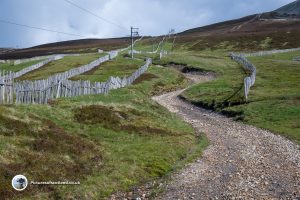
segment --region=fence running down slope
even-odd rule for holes
[[[70,97],[93,94],[106,94],[109,90],[124,87],[129,85],[137,78],[147,70],[152,61],[151,59],[147,59],[146,64],[141,67],[130,76],[121,78],[119,77],[111,77],[105,82],[95,82],[95,83],[88,81],[73,81],[67,80],[70,78],[86,72],[103,63],[116,57],[119,53],[128,49],[129,47],[110,52],[105,56],[100,58],[88,64],[62,73],[56,74],[44,80],[30,81],[23,81],[14,83],[14,78],[18,77],[40,66],[40,63],[35,66],[32,66],[16,73],[10,72],[5,74],[0,72],[0,104],[9,104],[14,103],[14,94],[15,96],[15,102],[21,104],[36,103],[45,104],[51,99],[63,97]],[[46,60],[48,63],[52,59],[58,59],[58,57]],[[46,61],[41,62],[45,63]]]
[[[52,56],[46,60],[15,73],[13,72],[0,72],[0,104],[10,104],[14,103],[14,94],[16,94],[16,101],[19,103],[47,103],[48,99],[64,96],[73,96],[80,95],[88,93],[95,94],[101,93],[109,91],[107,87],[102,87],[104,83],[90,83],[86,81],[77,82],[67,81],[67,79],[80,74],[88,71],[108,60],[115,58],[119,53],[127,50],[130,46],[128,47],[121,49],[109,52],[107,56],[102,57],[94,61],[89,64],[76,68],[70,70],[62,73],[56,74],[52,76],[45,80],[31,81],[24,81],[15,83],[13,79],[23,75],[33,70],[37,69],[46,64],[54,60],[60,59],[69,54],[65,54],[57,55]],[[89,85],[93,88],[97,88],[96,92],[92,92],[92,89],[88,90],[87,89],[86,85]],[[112,82],[109,86],[114,88],[116,83],[114,82],[115,78],[112,78]],[[69,87],[64,87],[70,92],[63,91],[64,85]],[[72,56],[78,56],[81,54],[72,54]],[[73,89],[75,88],[84,88],[86,89]],[[55,88],[55,86],[59,86],[59,88]],[[122,84],[125,84],[124,79]]]
[[[141,67],[137,70],[130,76],[121,78],[119,77],[111,77],[105,82],[91,82],[87,80],[85,81],[80,80],[78,81],[71,81],[66,79],[58,80],[52,83],[46,82],[48,80],[43,80],[39,82],[33,82],[29,81],[22,84],[18,84],[15,89],[16,95],[16,103],[21,104],[37,103],[42,104],[46,104],[51,99],[63,97],[72,97],[84,95],[101,94],[106,94],[112,89],[116,89],[128,86],[130,85],[147,70],[152,61],[151,59],[147,59],[146,64]]]
[[[91,62],[91,63],[75,68],[69,70],[65,72],[55,74],[55,75],[49,77],[48,79],[44,80],[40,80],[34,81],[36,85],[37,84],[44,84],[48,85],[54,83],[52,82],[57,82],[62,80],[66,80],[70,78],[86,72],[103,63],[114,58],[118,55],[118,51],[111,51],[106,56],[98,58],[97,60]],[[21,81],[16,84],[17,86],[21,84],[21,85],[27,81]]]

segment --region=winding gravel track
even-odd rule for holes
[[[210,141],[210,145],[204,152],[202,157],[195,162],[190,164],[185,168],[173,175],[165,187],[166,191],[160,195],[157,199],[220,199],[300,199],[300,153],[299,146],[288,140],[271,132],[238,122],[215,113],[199,108],[179,99],[178,95],[184,91],[180,90],[159,96],[153,97],[154,100],[171,111],[175,113],[189,123],[199,132],[204,132]],[[196,82],[208,81],[211,77],[199,76],[197,80],[193,75],[192,80]]]

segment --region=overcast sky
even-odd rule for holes
[[[131,25],[140,28],[140,34],[145,35],[158,35],[166,33],[170,28],[174,28],[178,32],[188,29],[226,20],[237,18],[252,14],[274,10],[288,3],[293,2],[293,0],[69,0],[112,22],[128,29],[123,29],[99,19],[75,7],[63,0],[0,0],[0,20],[4,20],[27,25],[81,35],[90,38],[103,38],[125,36],[129,34],[129,28]],[[78,39],[78,37],[71,36],[39,30],[34,30],[7,24],[0,22],[0,47],[27,47],[45,43],[61,41],[65,40]]]

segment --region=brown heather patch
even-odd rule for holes
[[[18,120],[9,118],[2,115],[0,115],[0,122],[1,126],[2,126],[6,129],[5,131],[1,131],[0,134],[6,136],[10,136],[22,134],[26,134],[30,132],[30,128],[29,124],[26,123]]]
[[[134,109],[126,109],[126,113],[121,111],[117,111],[112,107],[107,107],[99,105],[88,105],[90,106],[85,106],[75,110],[75,114],[74,117],[77,122],[84,124],[90,125],[94,125],[99,124],[104,127],[116,131],[122,131],[130,133],[135,133],[146,136],[155,135],[167,136],[184,134],[186,133],[179,133],[157,127],[152,127],[147,124],[138,124],[136,125],[132,123],[133,118],[135,122],[139,118],[148,118],[145,114]]]
[[[51,106],[52,107],[56,106],[57,104],[58,106],[58,100],[54,99],[49,99],[47,102],[47,104]]]
[[[122,118],[127,118],[127,117],[126,113],[118,111],[115,111],[113,107],[107,107],[99,105],[88,105],[90,106],[85,106],[77,109],[73,112],[75,112],[74,118],[75,116],[76,121],[83,124],[100,124],[107,128],[112,128],[110,127],[118,126],[120,123]]]

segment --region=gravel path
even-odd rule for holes
[[[300,150],[299,146],[284,138],[267,131],[248,125],[233,121],[233,120],[217,114],[194,106],[181,100],[177,96],[184,91],[180,90],[159,96],[153,97],[154,100],[178,115],[193,126],[197,131],[205,133],[210,141],[210,145],[204,152],[202,157],[195,162],[190,164],[185,168],[173,175],[165,187],[166,191],[156,198],[164,200],[169,199],[255,199],[300,199]],[[210,78],[200,76],[198,80],[193,77],[194,82],[208,81]]]

